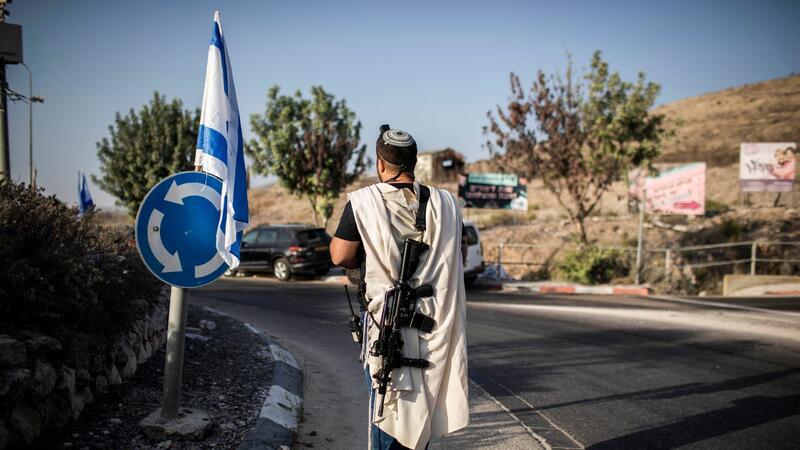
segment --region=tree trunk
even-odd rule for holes
[[[586,231],[584,222],[585,218],[577,214],[574,221],[577,233],[581,243],[584,245],[588,245],[589,243]]]
[[[316,209],[316,199],[311,197],[311,196],[306,197],[309,201],[311,208],[315,226],[318,226],[318,215]]]

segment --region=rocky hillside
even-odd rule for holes
[[[661,162],[685,162],[704,161],[711,167],[738,166],[740,142],[800,142],[800,75],[786,77],[740,86],[677,101],[656,108],[654,112],[665,114],[667,118],[667,126],[676,130],[676,136],[665,143]]]

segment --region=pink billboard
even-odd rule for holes
[[[742,143],[740,147],[740,184],[742,192],[757,192],[761,191],[772,192],[789,192],[793,190],[796,168],[796,143]]]
[[[641,200],[642,188],[646,189],[646,212],[653,213],[683,215],[703,215],[705,211],[705,185],[706,163],[690,163],[682,165],[655,165],[659,172],[657,176],[643,177],[641,169],[636,169],[630,173],[631,184],[630,191],[631,197]]]

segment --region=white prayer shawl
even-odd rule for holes
[[[412,288],[429,283],[433,286],[435,296],[420,299],[417,303],[417,310],[434,318],[436,325],[430,334],[411,328],[402,328],[404,358],[426,358],[432,364],[426,369],[403,367],[393,371],[382,418],[377,416],[377,404],[374,409],[373,423],[410,449],[423,449],[429,440],[467,427],[469,421],[466,342],[465,331],[465,293],[461,247],[462,217],[454,197],[447,191],[431,188],[426,213],[426,228],[421,240],[430,246],[410,280]],[[380,320],[385,294],[399,277],[402,238],[420,239],[420,235],[414,227],[419,195],[419,185],[414,182],[414,194],[407,189],[398,189],[386,183],[378,183],[348,194],[366,255],[366,274],[368,309],[376,320]],[[367,334],[367,353],[378,336],[378,327],[371,325]],[[378,371],[380,358],[368,356],[367,361],[372,376]]]

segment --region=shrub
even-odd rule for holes
[[[53,196],[47,197],[23,184],[0,180],[0,328],[37,331],[56,337],[67,337],[76,331],[109,336],[126,326],[131,315],[136,314],[134,300],[154,301],[159,287],[123,234],[102,228],[91,216],[78,220],[76,209],[67,206]]]
[[[707,198],[705,204],[705,209],[707,213],[724,213],[730,211],[731,207],[727,204],[723,202],[715,200],[711,198]]]
[[[727,241],[732,242],[741,240],[742,232],[742,226],[736,219],[732,219],[726,218],[721,222],[719,230],[720,235]]]
[[[556,273],[557,277],[570,281],[583,284],[597,284],[606,283],[615,278],[627,276],[629,268],[623,251],[612,249],[605,249],[594,246],[589,246],[569,252],[556,266]]]

